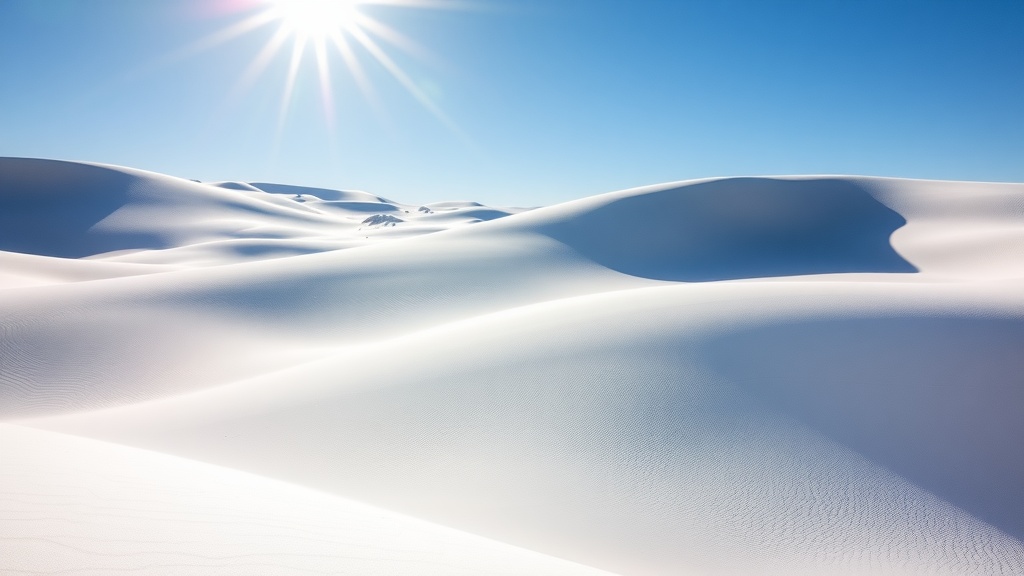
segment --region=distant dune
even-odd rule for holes
[[[525,211],[457,200],[410,206],[365,192],[243,182],[203,183],[121,167],[48,160],[2,158],[0,167],[0,574],[637,574],[641,575],[1024,574],[1024,185],[836,176],[799,176],[711,179],[643,187]]]

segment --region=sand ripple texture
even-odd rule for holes
[[[242,182],[201,183],[122,167],[8,157],[0,165],[0,574],[262,574],[1015,575],[1024,573],[1024,192],[1024,185],[826,176],[711,179],[637,188],[536,209],[486,207],[467,200],[411,206],[364,192]]]

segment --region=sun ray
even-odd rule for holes
[[[267,11],[263,10],[229,26],[207,35],[168,53],[159,56],[141,65],[128,70],[108,85],[97,91],[99,93],[112,90],[118,85],[132,82],[144,77],[155,74],[171,65],[202,53],[267,25],[275,21],[275,17]]]
[[[297,38],[294,44],[280,107],[279,114],[277,134],[277,139],[279,142],[282,137],[287,116],[294,90],[299,69],[307,40],[308,39],[304,38]]]
[[[334,126],[334,111],[333,102],[334,102],[329,63],[326,50],[326,40],[322,37],[314,38],[314,48],[320,84],[322,105],[329,129],[333,132]]]
[[[233,85],[225,101],[230,102],[235,100],[248,90],[265,71],[273,59],[280,51],[289,37],[288,30],[279,28],[257,55],[249,64]]]
[[[275,22],[275,30],[230,88],[222,108],[226,108],[254,85],[290,41],[292,46],[278,112],[273,154],[275,158],[281,146],[307,47],[312,54],[319,83],[319,93],[328,134],[334,143],[337,116],[335,68],[330,61],[335,49],[341,57],[341,66],[347,70],[355,86],[376,113],[386,119],[364,61],[367,55],[436,119],[457,136],[473,146],[471,141],[435,101],[412,78],[388,52],[393,48],[429,64],[438,65],[439,60],[429,51],[400,32],[364,12],[362,8],[373,5],[409,8],[450,9],[464,8],[473,4],[464,0],[249,0],[260,7],[239,21],[187,45],[169,56],[170,60],[196,55]]]
[[[371,17],[360,13],[356,18],[359,29],[364,30],[385,41],[409,55],[433,65],[437,65],[440,61],[431,51],[394,29]]]
[[[370,37],[360,29],[354,29],[352,33],[354,37],[391,75],[397,81],[425,108],[446,126],[461,136],[461,131],[457,126],[433,101],[430,97],[419,88],[416,84],[386,52]]]
[[[265,10],[252,15],[226,28],[216,31],[189,44],[167,55],[164,60],[171,62],[194,56],[274,22],[276,18],[272,12]]]
[[[480,2],[469,0],[366,0],[362,3],[369,4],[374,4],[408,8],[427,9],[466,10],[480,7]]]
[[[376,97],[371,83],[365,72],[361,63],[354,53],[349,43],[342,34],[338,32],[334,32],[329,37],[336,48],[341,55],[347,69],[352,76],[361,92],[366,99],[372,103],[376,104]]]

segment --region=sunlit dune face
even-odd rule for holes
[[[269,10],[274,17],[281,22],[282,26],[297,36],[313,39],[323,39],[344,30],[350,29],[357,24],[359,0],[271,0]]]

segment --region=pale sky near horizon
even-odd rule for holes
[[[363,94],[339,51],[327,43],[325,51],[332,94],[325,109],[315,50],[310,44],[298,59],[292,96],[284,107],[294,38],[286,36],[263,72],[245,87],[238,81],[281,26],[274,21],[201,51],[195,44],[268,8],[257,0],[0,0],[0,156],[42,157],[118,164],[202,180],[268,181],[335,188],[357,188],[410,203],[460,199],[521,206],[548,204],[633,186],[710,176],[837,173],[922,178],[1024,182],[1024,0],[547,0],[471,0],[445,9],[366,5],[355,8],[409,40],[396,43],[367,25],[344,33],[373,93]],[[400,80],[354,37],[364,33],[399,71]]]

